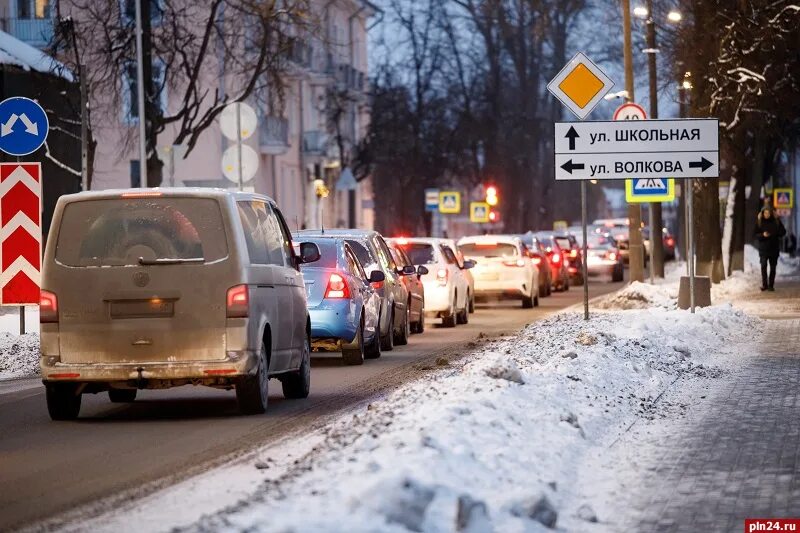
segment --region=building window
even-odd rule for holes
[[[123,73],[122,90],[123,121],[128,124],[134,123],[139,119],[137,71],[136,64],[132,62],[127,65]],[[168,101],[165,83],[165,66],[163,62],[159,60],[154,60],[152,66],[152,78],[156,93],[158,96],[159,108],[162,114],[166,114]]]
[[[124,23],[135,23],[136,0],[121,0],[121,12]],[[163,0],[150,0],[150,15],[151,25],[156,25],[160,24],[163,16],[164,6]]]
[[[48,19],[52,17],[52,0],[18,0],[17,5],[17,17],[20,19]]]
[[[131,188],[139,188],[141,185],[141,177],[140,160],[130,160],[130,184]]]

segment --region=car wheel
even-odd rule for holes
[[[470,294],[468,295],[469,301],[469,307],[468,312],[470,313],[474,313],[475,311],[475,298],[474,294]]]
[[[288,399],[302,399],[307,398],[310,392],[311,371],[310,358],[311,351],[309,338],[305,339],[300,368],[296,372],[285,375],[282,379],[282,388],[284,397]]]
[[[129,403],[134,402],[137,395],[137,389],[110,389],[108,392],[109,398],[112,403]]]
[[[447,315],[442,318],[442,324],[444,327],[451,328],[456,326],[457,322],[457,308],[456,306],[457,296],[458,295],[454,296],[454,301]]]
[[[416,334],[423,334],[425,327],[425,306],[423,301],[420,312],[420,316],[419,321],[412,325],[412,332]]]
[[[394,347],[394,320],[395,318],[394,309],[393,306],[390,312],[389,326],[386,335],[381,336],[381,342],[380,346],[382,351],[392,351]]]
[[[259,356],[258,367],[255,375],[251,375],[240,377],[235,387],[236,395],[240,411],[244,414],[260,414],[266,412],[268,401],[269,381],[267,357],[267,346],[263,343]]]
[[[46,385],[46,399],[48,412],[52,420],[73,420],[77,418],[80,410],[81,402],[81,394],[77,392],[77,386],[70,383],[51,383]]]
[[[623,281],[624,275],[624,268],[620,267],[621,268],[615,268],[612,274],[612,282],[619,282]]]
[[[405,315],[404,321],[395,339],[395,345],[407,345],[409,340],[410,334],[410,307],[407,307]]]
[[[563,288],[563,289],[565,292],[569,291],[570,287],[568,276],[564,283]]]
[[[457,324],[468,324],[469,320],[468,302],[465,302],[465,306],[463,310],[458,313],[456,317]]]
[[[522,308],[524,309],[528,309],[534,307],[534,298],[531,294],[531,296],[523,296],[522,301]]]
[[[356,332],[354,340],[351,343],[342,345],[342,355],[344,364],[348,366],[362,365],[365,358],[364,336],[363,327],[363,319]]]
[[[551,296],[552,294],[552,285],[550,284],[548,284],[547,288],[547,292],[546,296]]]
[[[380,318],[377,322],[378,326],[369,345],[365,347],[364,353],[365,359],[375,359],[380,358],[381,354],[381,349],[380,322]]]
[[[539,307],[539,297],[540,296],[536,295],[533,302],[534,307]]]

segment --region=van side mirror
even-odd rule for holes
[[[429,273],[429,269],[423,265],[420,265],[417,269],[417,273],[420,277]]]
[[[310,242],[301,242],[300,247],[299,262],[302,264],[312,263],[318,261],[321,257],[320,249],[316,243]]]
[[[477,263],[473,260],[465,260],[464,263],[463,269],[471,269],[475,267]]]
[[[379,270],[372,270],[369,276],[369,282],[372,283],[379,283],[385,281],[386,278],[384,272],[383,272]]]

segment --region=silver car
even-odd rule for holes
[[[134,402],[138,389],[160,389],[189,384],[234,390],[243,413],[260,413],[266,410],[269,378],[280,379],[286,398],[306,398],[310,385],[310,323],[299,265],[320,258],[316,244],[301,243],[299,256],[294,253],[289,230],[275,202],[265,196],[208,189],[135,189],[62,195],[56,207],[44,258],[41,299],[41,368],[49,413],[54,420],[78,417],[82,394],[107,392],[112,402]]]

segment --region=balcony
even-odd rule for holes
[[[282,117],[268,116],[264,116],[261,123],[259,137],[260,150],[262,154],[271,155],[281,155],[285,153],[289,150],[289,124],[287,119]]]
[[[328,134],[322,131],[314,130],[316,131],[308,131],[303,133],[303,154],[310,156],[323,156],[327,153],[329,138]]]
[[[336,79],[340,89],[348,90],[358,92],[364,92],[366,89],[366,75],[362,72],[347,64],[341,64],[337,66],[336,75]]]
[[[39,48],[43,48],[49,45],[52,40],[54,33],[54,20],[51,18],[33,18],[29,19],[15,18],[0,18],[0,28],[7,33],[24,42],[32,46]]]

